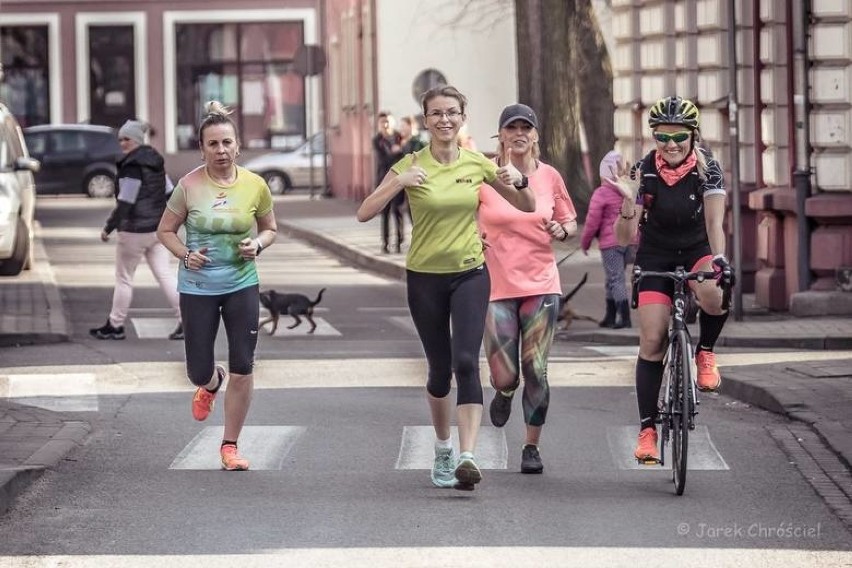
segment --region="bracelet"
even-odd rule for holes
[[[623,214],[623,211],[620,210],[620,217],[623,219],[627,220],[631,220],[635,218],[636,216],[636,211],[635,206],[632,212],[629,216]]]
[[[187,251],[184,256],[183,259],[183,264],[185,269],[189,269],[188,261],[191,253],[191,249],[187,249]]]

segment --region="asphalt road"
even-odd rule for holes
[[[38,214],[74,331],[71,344],[10,349],[0,371],[9,376],[21,401],[70,412],[93,424],[88,443],[43,477],[0,522],[0,566],[99,566],[200,565],[419,566],[634,565],[641,563],[687,566],[836,566],[852,564],[852,538],[779,447],[777,438],[792,435],[787,421],[722,396],[704,396],[693,441],[686,495],[674,497],[670,469],[638,467],[628,456],[636,435],[631,349],[558,343],[551,363],[552,402],[541,446],[546,470],[540,477],[519,474],[523,426],[518,406],[505,429],[484,426],[478,449],[486,479],[473,494],[433,488],[427,470],[432,436],[422,386],[424,370],[420,346],[407,315],[403,285],[356,270],[299,242],[283,242],[264,253],[261,286],[312,294],[326,286],[315,337],[299,329],[260,338],[256,391],[241,447],[254,466],[250,472],[228,473],[218,470],[214,449],[222,424],[221,400],[208,422],[196,423],[189,414],[191,389],[182,372],[182,344],[164,338],[173,325],[164,300],[144,266],[140,270],[128,341],[100,341],[88,338],[87,328],[101,325],[108,311],[112,285],[112,247],[97,240],[108,203],[79,199],[53,203]],[[814,354],[746,351],[725,356],[755,363]],[[216,352],[225,357],[224,333]]]

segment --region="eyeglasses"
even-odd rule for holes
[[[691,132],[689,131],[680,131],[678,132],[670,133],[654,132],[653,135],[655,139],[659,142],[663,144],[668,144],[669,141],[673,141],[678,144],[684,142],[689,139]]]
[[[436,109],[426,113],[426,117],[440,120],[443,116],[451,120],[455,120],[462,116],[462,112],[457,109],[451,109],[447,111],[442,111]]]

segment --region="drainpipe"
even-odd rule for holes
[[[728,106],[731,158],[731,176],[733,231],[732,239],[733,249],[732,254],[736,279],[741,284],[733,289],[734,296],[733,313],[736,321],[742,321],[743,317],[742,296],[742,256],[741,208],[739,142],[737,61],[736,40],[736,11],[735,0],[729,0],[728,9],[728,21],[729,83]]]
[[[761,21],[761,0],[754,0],[752,4],[752,14],[753,28],[752,47],[754,71],[753,76],[754,110],[753,123],[755,140],[754,157],[756,189],[764,186],[763,177],[762,157],[765,147],[762,138],[762,111],[764,107],[762,101],[761,74],[764,66],[760,58],[761,48],[761,32],[763,25]]]
[[[799,292],[809,290],[811,282],[810,259],[810,227],[805,211],[806,201],[811,194],[811,166],[810,162],[811,148],[809,137],[809,118],[810,106],[808,77],[810,64],[807,51],[809,28],[811,17],[810,0],[801,0],[797,3],[801,11],[798,18],[792,17],[792,2],[788,2],[788,26],[795,31],[793,50],[795,80],[794,103],[793,114],[795,121],[795,167],[793,174],[793,182],[796,194],[797,221],[798,275]]]

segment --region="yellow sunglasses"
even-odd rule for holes
[[[691,132],[689,131],[680,131],[678,132],[670,133],[654,132],[653,135],[655,139],[659,142],[663,144],[668,144],[669,141],[673,141],[678,144],[684,142],[689,139]]]

